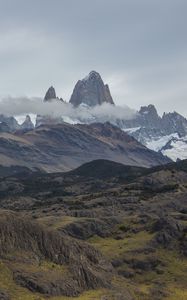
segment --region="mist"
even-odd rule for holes
[[[116,106],[108,104],[104,104],[100,106],[89,107],[82,105],[76,108],[71,105],[70,103],[62,102],[58,100],[53,100],[49,102],[44,102],[42,98],[35,98],[21,97],[17,98],[10,97],[0,100],[0,113],[7,116],[23,116],[28,114],[45,116],[49,116],[53,118],[62,118],[65,122],[75,123],[88,122],[86,123],[95,122],[108,122],[106,121],[114,122],[116,119],[125,120],[133,119],[136,115],[136,111],[126,106]]]

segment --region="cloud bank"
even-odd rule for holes
[[[82,122],[108,122],[106,121],[114,122],[118,119],[123,120],[127,120],[132,119],[136,115],[136,111],[126,106],[115,106],[108,104],[104,104],[100,106],[90,107],[82,106],[75,108],[70,103],[62,102],[54,100],[50,102],[43,102],[43,99],[39,98],[29,98],[25,97],[15,98],[10,97],[0,100],[0,113],[9,116],[23,116],[28,114],[45,116],[49,116],[53,118],[63,118],[64,121],[75,123]]]

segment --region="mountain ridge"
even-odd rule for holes
[[[108,123],[103,124],[98,123],[87,125],[72,125],[65,123],[64,124],[52,125],[43,125],[29,131],[18,131],[14,133],[6,133],[0,135],[0,161],[2,165],[19,165],[31,168],[38,168],[50,172],[69,170],[94,159],[107,159],[134,165],[148,167],[169,162],[170,160],[162,155],[148,149],[131,137],[117,127]]]

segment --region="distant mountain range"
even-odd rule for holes
[[[176,112],[170,113],[164,113],[162,117],[159,116],[156,109],[152,104],[148,106],[142,107],[135,118],[129,121],[119,121],[118,126],[134,137],[140,142],[145,145],[149,148],[155,151],[161,152],[169,157],[175,161],[178,159],[183,159],[187,158],[187,119],[182,116]]]
[[[49,172],[67,171],[79,166],[84,163],[96,159],[106,159],[111,160],[129,165],[148,167],[168,163],[170,160],[159,153],[150,150],[140,143],[135,139],[117,127],[108,123],[103,124],[99,123],[89,124],[91,125],[81,124],[73,125],[64,123],[53,125],[42,125],[32,130],[27,131],[21,130],[12,133],[4,132],[0,133],[0,164],[4,166],[21,166],[36,170],[37,169],[43,170]]]
[[[114,118],[106,114],[104,118],[93,110],[93,108],[105,105],[111,105],[110,111],[115,109],[115,105],[110,92],[109,86],[104,83],[99,73],[93,71],[83,79],[78,81],[74,89],[71,97],[69,103],[66,102],[61,98],[56,95],[55,88],[51,86],[46,93],[44,100],[44,106],[46,102],[52,103],[55,101],[74,107],[75,112],[77,108],[84,109],[84,116],[77,115],[72,117],[64,115],[61,117],[55,118],[50,116],[40,115],[31,116],[31,114],[26,115],[25,117],[21,116],[21,123],[20,120],[20,116],[10,116],[0,115],[0,132],[18,135],[17,131],[28,132],[42,125],[49,126],[58,124],[62,124],[65,122],[72,124],[85,124],[86,129],[87,128],[86,124],[97,123],[102,123],[109,122],[118,127],[123,131],[132,136],[139,142],[150,149],[159,152],[175,161],[179,159],[183,159],[187,158],[187,119],[176,112],[170,113],[164,113],[162,117],[159,116],[154,105],[143,106],[129,119],[121,115]],[[133,163],[125,159],[124,163]],[[94,159],[99,158],[98,155],[91,158]],[[81,164],[86,161],[80,160]],[[73,167],[77,166],[76,162],[73,166]]]

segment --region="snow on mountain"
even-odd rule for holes
[[[136,127],[134,128],[122,128],[122,130],[129,134],[132,134],[141,128],[142,127]]]
[[[171,139],[161,151],[163,154],[169,157],[174,161],[176,161],[179,159],[187,159],[187,135],[186,137],[180,138],[175,138]]]
[[[151,141],[151,139],[146,142],[146,146],[150,149],[155,151],[159,151],[162,150],[163,147],[167,145],[166,144],[174,138],[179,138],[179,137],[178,133],[173,133],[175,134],[171,134],[169,135],[163,136],[157,139],[152,139]]]

